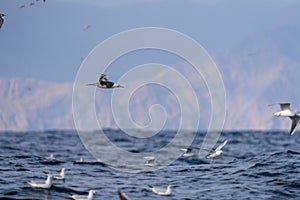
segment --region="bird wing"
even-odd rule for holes
[[[281,108],[281,110],[290,110],[290,103],[279,103],[279,104]]]
[[[212,154],[216,151],[208,149],[204,148],[201,149],[208,152],[211,154]]]
[[[1,28],[4,21],[2,17],[0,15],[0,28]]]
[[[114,84],[114,82],[108,81],[106,82],[105,83],[107,87],[108,88],[112,88]]]
[[[108,80],[107,75],[105,74],[101,74],[99,80],[99,82],[107,82]]]
[[[130,199],[122,190],[118,190],[118,192],[120,200],[130,200]]]
[[[227,144],[227,140],[224,141],[224,142],[217,147],[215,151],[219,151],[220,150]]]
[[[192,149],[191,148],[187,148],[186,151],[187,155],[188,154],[192,152]]]
[[[290,117],[292,121],[291,130],[290,131],[290,135],[293,135],[295,131],[297,126],[300,119],[300,116],[296,114],[295,116],[291,117]]]

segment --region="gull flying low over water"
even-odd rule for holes
[[[4,22],[3,16],[7,16],[4,14],[0,13],[0,30]]]
[[[40,182],[30,181],[26,182],[34,188],[45,189],[49,189],[52,185],[53,176],[49,174],[47,177],[47,180],[44,182]]]
[[[221,149],[227,144],[227,140],[223,141],[225,142],[221,142],[223,143],[221,144],[214,150],[212,150],[204,148],[201,150],[204,150],[210,153],[211,154],[206,157],[210,159],[211,159],[211,163],[214,163],[214,158],[215,158],[221,155],[223,152]]]
[[[100,88],[108,89],[113,88],[125,88],[119,84],[109,81],[106,74],[101,74],[99,80],[99,82],[88,84],[85,85],[89,86],[96,86]]]
[[[292,121],[292,123],[290,131],[290,135],[293,135],[295,131],[299,121],[300,121],[300,113],[297,111],[292,111],[290,108],[290,103],[277,103],[280,105],[281,111],[274,113],[274,116],[278,117],[282,116],[285,117],[289,117]],[[274,105],[276,104],[272,104],[270,106]]]
[[[192,153],[192,148],[185,148],[180,150],[184,151],[183,156],[186,157],[190,157],[194,155],[194,153]]]
[[[92,190],[90,190],[88,194],[88,196],[76,195],[70,195],[70,198],[73,198],[75,200],[93,200],[94,196],[96,193],[96,191]]]
[[[64,180],[65,178],[65,173],[66,169],[64,168],[62,168],[60,174],[51,174],[48,172],[44,171],[42,172],[48,175],[52,175],[54,179],[59,180]]]
[[[167,189],[157,188],[150,185],[147,186],[152,190],[152,192],[159,195],[166,196],[171,194],[171,185],[169,185],[168,184]]]
[[[149,167],[153,167],[155,164],[155,157],[151,156],[146,156],[148,157],[143,157],[147,160],[146,161],[145,165]]]

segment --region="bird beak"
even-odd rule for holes
[[[273,114],[275,115],[273,116],[277,117],[281,116],[281,113],[279,112],[277,112]]]

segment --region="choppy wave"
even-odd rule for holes
[[[199,159],[195,151],[195,156],[188,158],[181,157],[170,165],[153,172],[125,173],[111,168],[104,163],[95,160],[84,147],[75,131],[49,131],[45,132],[0,133],[0,199],[69,199],[69,194],[76,194],[85,195],[89,189],[97,190],[96,199],[118,199],[117,192],[120,188],[132,199],[157,199],[157,196],[147,189],[149,184],[163,187],[169,184],[174,185],[171,197],[162,197],[158,199],[252,199],[256,198],[281,199],[300,199],[300,133],[296,133],[292,136],[284,132],[223,132],[220,141],[227,137],[228,143],[224,148],[224,153],[212,166],[207,159]],[[159,137],[155,137],[150,140],[133,138],[127,136],[123,138],[124,133],[110,129],[106,133],[112,141],[120,147],[132,152],[138,153],[143,151],[150,152],[164,145],[174,137],[174,133],[169,132],[161,133]],[[55,181],[52,188],[48,190],[39,190],[33,189],[25,182],[29,180],[41,180],[46,178],[42,171],[57,172],[63,167],[71,170],[67,172],[66,181]],[[192,146],[200,146],[204,134],[199,132]],[[55,160],[46,159],[51,153],[55,155]],[[83,157],[83,161],[78,160]]]

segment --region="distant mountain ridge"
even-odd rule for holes
[[[293,27],[283,27],[270,32],[256,35],[241,43],[212,53],[212,57],[216,62],[224,81],[227,97],[227,112],[224,130],[264,130],[283,129],[288,131],[290,127],[290,119],[274,118],[273,113],[278,110],[279,106],[268,106],[269,104],[281,102],[292,102],[292,109],[300,109],[300,92],[298,88],[300,69],[299,57],[295,56],[299,50],[295,43],[299,36],[300,30]],[[0,78],[0,131],[13,131],[59,129],[75,129],[72,110],[72,101],[73,83],[56,83],[33,79],[15,78]],[[153,105],[160,104],[164,107],[168,117],[166,124],[166,129],[176,129],[180,121],[180,110],[176,98],[164,91],[149,87],[143,87],[133,96],[129,105],[130,117],[139,124],[144,125],[149,122],[149,116],[148,109]],[[210,119],[210,98],[204,82],[195,77],[192,71],[186,70],[186,63],[180,63],[173,68],[189,78],[200,101],[200,129],[206,129]],[[105,128],[118,128],[117,122],[123,119],[113,116],[110,110],[110,92],[106,90],[96,89],[96,109],[98,119]],[[161,77],[168,76],[162,72]]]

